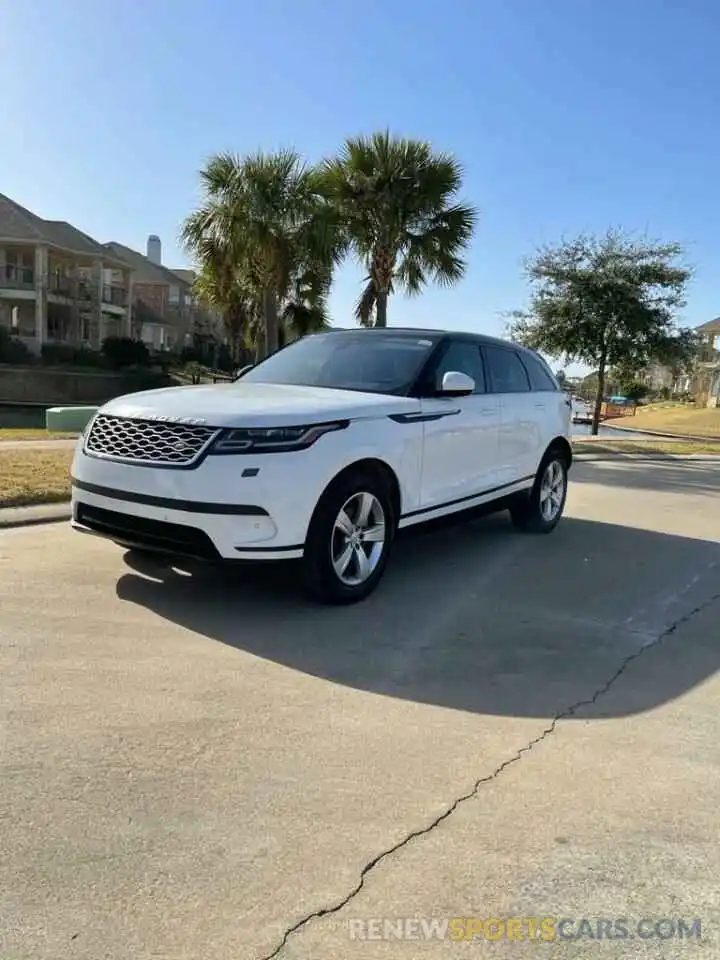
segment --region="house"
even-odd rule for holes
[[[671,369],[661,364],[654,363],[647,366],[640,374],[638,379],[648,387],[653,392],[659,392],[663,390],[673,391],[675,388],[675,382]]]
[[[189,342],[193,334],[200,333],[222,339],[222,324],[219,315],[198,301],[193,291],[195,274],[192,270],[180,269],[174,270],[162,265],[162,247],[159,236],[149,235],[145,255],[115,241],[105,245],[112,255],[123,260],[133,270],[132,335],[143,340],[150,348],[170,350],[181,347]]]
[[[175,269],[171,271],[190,287],[193,317],[192,318],[192,332],[206,338],[210,338],[219,343],[226,341],[226,332],[221,311],[214,308],[206,302],[201,301],[195,294],[194,289],[196,274],[194,270],[186,269]]]
[[[133,278],[132,325],[133,336],[142,340],[152,349],[170,349],[184,345],[192,332],[195,310],[195,306],[191,282],[162,264],[161,242],[157,236],[152,235],[148,238],[146,255],[114,241],[104,245],[111,255],[123,261],[132,269]]]
[[[4,195],[0,194],[0,325],[8,328],[35,353],[39,353],[45,343],[84,344],[97,349],[107,336],[130,336],[132,284],[132,271],[125,261],[116,256],[114,252],[65,221],[45,220]]]
[[[699,356],[692,371],[678,376],[672,368],[659,364],[650,364],[639,374],[639,378],[654,392],[668,390],[674,395],[692,394],[699,405],[710,407],[720,407],[720,354],[716,342],[720,336],[720,317],[694,328],[700,334],[703,341]]]
[[[697,367],[692,389],[699,403],[708,407],[720,407],[720,352],[717,348],[717,342],[720,338],[720,316],[696,328],[697,332],[702,336],[704,344]]]

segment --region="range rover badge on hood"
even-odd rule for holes
[[[194,425],[199,426],[207,424],[207,420],[203,418],[179,417],[156,414],[145,414],[137,416],[139,419],[185,425]]]

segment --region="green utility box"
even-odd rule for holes
[[[70,433],[83,431],[97,411],[98,407],[82,406],[74,406],[72,407],[54,407],[47,410],[45,415],[46,427],[47,431]]]

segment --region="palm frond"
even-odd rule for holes
[[[377,297],[376,288],[371,278],[369,279],[360,296],[356,305],[355,312],[355,317],[363,327],[373,327],[373,313],[375,308]]]

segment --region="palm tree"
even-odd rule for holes
[[[330,326],[327,302],[332,280],[332,273],[325,267],[317,267],[313,268],[308,266],[294,276],[284,299],[281,314],[281,326],[280,335],[283,343],[316,332],[326,329]]]
[[[278,349],[281,304],[296,278],[311,266],[319,264],[330,277],[341,252],[337,214],[323,195],[324,180],[318,171],[304,164],[295,151],[285,150],[274,154],[257,154],[243,158],[226,153],[214,156],[200,173],[205,195],[201,207],[186,220],[182,233],[183,241],[201,265],[209,261],[214,271],[222,272],[224,297],[232,290],[234,296],[247,304],[249,298],[263,318],[260,356]]]
[[[199,270],[194,283],[194,291],[201,302],[219,311],[222,317],[224,332],[234,360],[238,360],[239,347],[248,347],[257,338],[258,310],[253,291],[239,272],[234,270],[226,251],[212,238],[202,239]]]
[[[340,155],[324,164],[325,188],[328,197],[341,214],[346,243],[367,270],[366,285],[356,306],[356,316],[363,325],[371,326],[374,309],[376,326],[386,326],[388,297],[398,287],[410,295],[418,294],[430,280],[449,287],[463,277],[466,264],[461,255],[471,240],[477,217],[475,208],[454,200],[462,181],[462,168],[450,155],[433,153],[428,143],[393,137],[386,132],[347,140]]]

